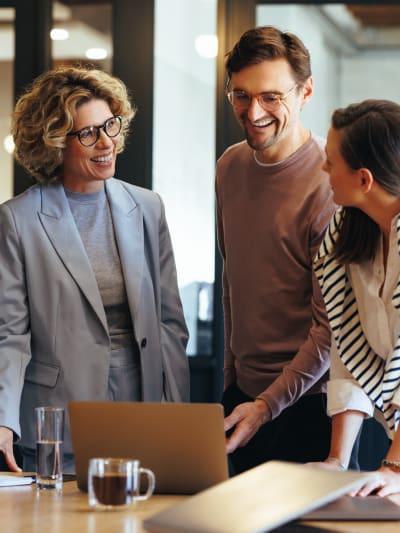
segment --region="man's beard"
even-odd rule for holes
[[[275,133],[273,136],[261,142],[257,142],[257,140],[249,136],[247,129],[245,129],[245,133],[247,142],[250,147],[257,151],[262,151],[267,149],[276,144],[280,139],[280,135]]]

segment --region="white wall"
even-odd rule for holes
[[[383,98],[395,101],[400,104],[400,50],[375,50],[377,51],[360,52],[352,57],[343,57],[341,60],[341,87],[342,94],[341,105],[346,105],[351,102],[355,102],[370,98]]]

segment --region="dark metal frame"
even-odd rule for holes
[[[15,51],[14,74],[14,89],[15,99],[18,97],[25,87],[31,83],[33,79],[49,68],[51,64],[51,48],[49,32],[51,27],[51,0],[20,0],[13,2],[15,10]],[[33,180],[18,163],[14,162],[14,194],[18,194],[34,183]]]

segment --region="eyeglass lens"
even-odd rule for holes
[[[264,93],[262,93],[256,96],[258,102],[264,109],[272,111],[277,109],[281,103],[281,99],[279,95]],[[231,103],[234,107],[242,108],[246,108],[250,106],[252,98],[248,93],[232,91],[229,95],[229,99]]]
[[[90,146],[96,143],[100,136],[100,129],[103,129],[107,135],[107,136],[111,138],[116,136],[120,133],[121,127],[121,117],[117,116],[109,119],[101,126],[91,126],[83,129],[78,133],[78,137],[81,143],[85,146]]]
[[[276,111],[282,103],[298,84],[296,84],[285,94],[266,93],[262,93],[253,96],[257,99],[259,104],[264,110],[269,111]],[[238,90],[234,90],[227,93],[228,98],[233,107],[245,109],[249,107],[253,98],[254,97],[244,91]]]

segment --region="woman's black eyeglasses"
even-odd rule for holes
[[[89,147],[95,144],[98,140],[100,136],[100,130],[102,129],[108,137],[112,138],[117,136],[120,133],[122,124],[122,116],[113,116],[106,121],[103,125],[99,126],[88,126],[81,129],[77,131],[68,133],[67,136],[77,136],[81,144],[86,147]]]

